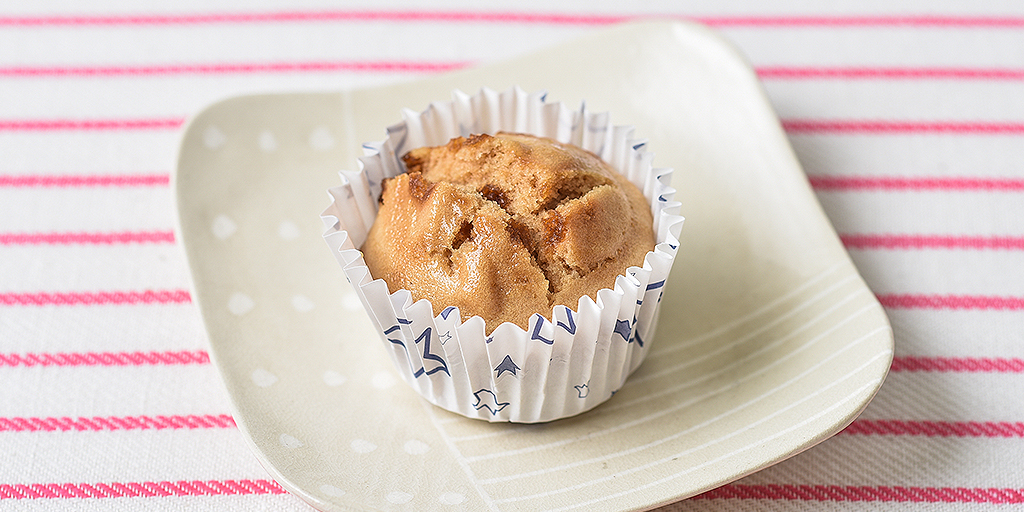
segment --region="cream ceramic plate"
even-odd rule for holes
[[[893,336],[882,309],[862,281],[822,212],[752,71],[731,47],[703,27],[688,24],[644,23],[625,25],[532,56],[412,83],[346,92],[241,97],[218,103],[194,117],[184,135],[176,177],[180,231],[215,361],[234,403],[236,420],[260,460],[284,487],[320,509],[497,510],[629,510],[650,508],[705,491],[782,460],[829,437],[853,420],[880,386],[891,360]],[[338,183],[337,170],[355,167],[361,142],[380,139],[403,107],[419,110],[459,89],[472,92],[483,86],[501,90],[514,85],[550,93],[548,98],[611,113],[614,123],[635,125],[639,136],[649,138],[657,166],[676,168],[673,180],[687,220],[650,356],[612,400],[582,416],[541,425],[490,424],[457,416],[428,405],[400,381],[321,235],[320,212],[328,203],[326,189]]]

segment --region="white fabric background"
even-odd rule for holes
[[[120,292],[179,292],[189,287],[184,257],[172,240],[173,200],[166,177],[173,167],[181,120],[222,97],[254,92],[337,89],[394,82],[521,54],[601,29],[618,19],[648,16],[696,17],[719,29],[745,53],[758,71],[819,198],[871,288],[886,301],[896,336],[896,365],[875,400],[851,428],[811,450],[700,498],[666,506],[664,510],[980,510],[1024,507],[1024,118],[1024,6],[1017,1],[868,2],[828,4],[791,0],[755,7],[750,2],[555,2],[534,0],[487,5],[463,0],[347,3],[207,2],[188,0],[157,5],[110,0],[98,2],[17,2],[0,5],[0,392],[0,510],[308,510],[298,498],[274,492],[246,495],[236,489],[201,491],[202,496],[128,497],[129,491],[110,491],[107,497],[66,498],[50,484],[65,485],[65,496],[97,484],[210,481],[271,483],[227,418],[228,401],[213,367],[205,362],[205,342],[197,312],[186,300],[143,304],[69,304]],[[156,361],[139,365],[137,351]]]

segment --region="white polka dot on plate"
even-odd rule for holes
[[[389,503],[396,504],[403,504],[407,503],[413,499],[413,495],[408,493],[399,491],[395,491],[387,494],[385,498]]]
[[[212,221],[211,230],[214,236],[219,239],[222,240],[226,239],[232,235],[237,231],[237,224],[230,218],[225,215],[219,215]]]
[[[293,240],[299,237],[301,233],[298,227],[292,222],[288,221],[284,221],[279,224],[278,231],[278,236],[284,240]]]
[[[395,378],[390,372],[384,371],[380,371],[373,375],[371,382],[372,386],[378,389],[388,389],[395,385]]]
[[[282,445],[288,448],[297,448],[303,446],[303,443],[294,437],[290,435],[286,434],[282,434],[279,436],[279,440]]]
[[[260,368],[253,371],[251,375],[252,380],[258,387],[269,387],[278,381],[278,377],[272,373],[264,369]]]
[[[277,141],[273,134],[269,131],[264,131],[260,133],[258,140],[258,144],[260,149],[265,152],[271,152],[275,151],[278,147]]]
[[[439,496],[439,502],[446,505],[457,505],[463,503],[467,498],[462,494],[453,492],[448,492]]]
[[[342,305],[346,310],[353,311],[359,311],[363,309],[362,303],[358,296],[355,292],[351,292],[346,294],[342,297]]]
[[[344,495],[345,491],[335,486],[328,484],[324,484],[319,487],[319,489],[323,494],[334,497],[339,497]]]
[[[203,142],[206,147],[212,149],[216,149],[224,145],[226,141],[226,137],[220,129],[211,125],[203,132]]]
[[[408,453],[414,455],[419,455],[427,453],[430,449],[429,445],[421,441],[413,439],[408,441],[404,444],[403,449]]]
[[[253,309],[255,305],[253,299],[244,293],[236,292],[229,299],[227,306],[230,312],[238,316],[244,315]]]
[[[310,311],[314,309],[315,305],[311,300],[306,297],[302,295],[296,295],[291,298],[291,303],[294,309],[299,312],[306,312]]]
[[[335,139],[329,130],[325,127],[318,127],[312,131],[309,137],[309,143],[311,147],[317,150],[328,150],[334,147],[335,143]]]
[[[377,445],[369,441],[361,439],[354,439],[350,444],[351,449],[358,453],[369,453],[377,449]]]
[[[347,379],[344,375],[332,370],[326,370],[322,375],[322,379],[326,385],[333,387],[339,386],[345,383]]]

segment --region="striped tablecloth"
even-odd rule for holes
[[[199,316],[189,297],[187,267],[172,231],[174,218],[169,179],[183,120],[216,99],[250,92],[340,89],[406,80],[526,53],[631,19],[650,16],[695,19],[719,30],[749,56],[825,209],[868,283],[887,310],[896,334],[896,356],[887,382],[862,416],[839,435],[783,463],[664,510],[880,510],[985,510],[1024,505],[1024,6],[1018,2],[861,2],[840,8],[788,0],[752,9],[739,0],[706,3],[651,1],[633,9],[611,1],[576,3],[529,0],[495,6],[461,0],[433,3],[387,0],[342,7],[320,0],[301,3],[236,1],[216,5],[188,0],[146,10],[130,2],[5,3],[0,9],[0,510],[305,510],[309,507],[277,485],[251,455],[229,415],[228,399],[209,360]]]

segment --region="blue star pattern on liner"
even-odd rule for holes
[[[431,328],[427,327],[416,339],[414,343],[419,344],[423,341],[423,352],[422,356],[424,360],[430,360],[435,361],[439,364],[430,370],[427,370],[421,367],[420,372],[425,372],[428,376],[439,371],[443,371],[450,376],[446,363],[442,357],[438,355],[430,353],[430,348]],[[420,375],[414,374],[414,378]]]
[[[441,356],[430,353],[430,344],[431,328],[427,327],[416,339],[414,343],[418,344],[422,342],[424,346],[422,356],[424,360],[431,360],[439,363],[428,370],[424,366],[412,372],[415,379],[425,374],[430,375],[442,371],[450,376],[450,373],[444,360]],[[408,353],[408,348],[402,340],[398,339],[387,338],[389,342],[402,346]],[[395,325],[384,331],[384,334],[387,335],[400,329],[400,325]],[[412,322],[406,321],[402,323],[410,323]],[[402,322],[403,318],[398,320]]]
[[[456,309],[454,306],[447,306],[441,313],[442,318],[446,320],[450,314],[450,313]]]
[[[631,343],[635,341],[638,342],[639,346],[643,348],[643,341],[638,334],[639,328],[634,329],[631,327],[631,331],[633,336],[628,340],[628,343]],[[637,319],[635,315],[630,323],[631,326],[635,327],[637,323]]]
[[[553,341],[543,337],[540,333],[540,331],[544,324],[546,319],[539,314],[535,314],[537,321],[534,326],[530,340],[537,340],[549,345],[553,345]],[[570,334],[575,334],[576,325],[574,321],[572,310],[565,306],[565,310],[567,317],[568,325],[558,321],[556,325],[566,330]]]
[[[632,329],[632,322],[625,320],[617,320],[613,332],[619,334],[623,340],[629,341]]]
[[[582,399],[582,398],[586,398],[589,394],[590,390],[589,385],[589,379],[588,382],[578,386],[574,386],[578,393],[578,397]]]
[[[510,404],[508,402],[498,402],[497,398],[493,391],[486,389],[481,389],[473,393],[473,394],[477,401],[472,405],[477,411],[486,408],[493,416]]]
[[[636,341],[642,348],[644,343],[640,337],[638,332],[633,332],[633,327],[636,322],[635,316],[632,321],[620,320],[616,319],[616,325],[613,331],[629,343]]]
[[[576,326],[575,322],[573,317],[572,310],[566,307],[565,310],[567,317],[568,325],[558,322],[557,323],[558,326],[563,328],[570,334],[575,334]]]
[[[495,379],[499,378],[503,372],[509,371],[513,376],[517,375],[516,371],[520,369],[513,361],[510,356],[511,355],[506,355],[504,358],[494,370],[497,373]]]
[[[549,345],[553,345],[553,340],[550,340],[540,335],[540,331],[545,321],[543,317],[535,314],[534,316],[537,318],[533,331],[531,335],[531,340],[537,340]]]
[[[634,339],[629,341],[631,342],[635,340],[641,348],[645,345],[639,334],[639,330],[638,328],[634,334]]]
[[[451,340],[452,336],[450,332],[451,331],[448,331],[443,334],[439,335],[438,339],[443,346],[446,343]]]

